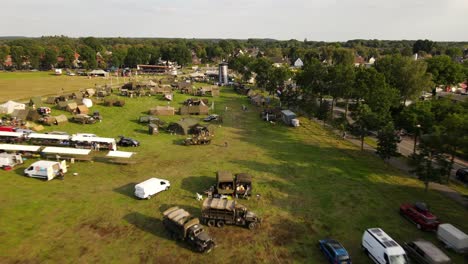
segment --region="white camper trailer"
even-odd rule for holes
[[[46,161],[42,160],[34,163],[26,169],[24,171],[25,176],[33,177],[38,178],[43,178],[47,180],[50,180],[54,178],[62,172],[62,173],[66,173],[67,172],[66,161],[64,160],[60,162],[52,161]]]
[[[458,253],[463,253],[468,252],[468,235],[463,232],[452,225],[450,224],[441,224],[438,226],[437,235],[438,239]]]
[[[23,162],[22,157],[21,155],[15,154],[1,153],[0,156],[0,167],[13,167],[19,164],[22,164]]]

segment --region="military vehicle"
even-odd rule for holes
[[[215,244],[213,240],[209,235],[203,228],[198,218],[192,216],[186,211],[176,206],[177,207],[172,207],[163,212],[163,224],[168,231],[174,239],[179,240],[183,240],[190,244],[193,248],[199,252],[206,253],[210,252],[214,248]]]
[[[224,227],[225,224],[232,225],[236,225],[248,227],[250,230],[254,229],[261,223],[261,219],[254,213],[250,211],[244,206],[237,203],[233,200],[222,199],[216,198],[208,198],[203,202],[202,211],[202,222],[211,227],[211,226]]]
[[[248,199],[252,193],[252,176],[247,173],[240,173],[235,175],[235,178],[230,172],[226,171],[218,171],[216,174],[216,179],[217,183],[204,192],[208,197],[212,197],[219,198],[224,195],[234,196],[238,198],[244,198]]]
[[[185,145],[203,145],[210,144],[213,133],[207,128],[209,127],[201,126],[197,126],[192,129],[193,133],[192,137],[185,139],[184,142]]]
[[[96,123],[96,119],[95,119],[91,116],[84,114],[78,114],[73,116],[72,121],[76,123],[87,124],[92,124]]]

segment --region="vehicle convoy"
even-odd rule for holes
[[[403,248],[381,229],[379,228],[370,228],[365,231],[362,238],[362,243],[361,245],[364,252],[367,255],[376,263],[381,264],[407,264],[408,262],[406,254]]]
[[[203,202],[202,211],[202,222],[211,227],[211,226],[224,227],[225,224],[232,225],[247,226],[250,230],[254,229],[261,223],[261,219],[254,213],[250,211],[244,206],[237,203],[233,200],[222,199],[216,198],[208,198]]]
[[[151,178],[147,180],[136,185],[135,186],[135,196],[141,199],[149,199],[154,195],[158,193],[169,189],[170,187],[170,182],[166,180],[162,179],[155,178]]]
[[[439,224],[438,218],[430,212],[428,207],[425,203],[417,202],[413,204],[405,203],[400,206],[400,214],[412,222],[415,223],[417,228],[422,230],[431,231],[436,231]]]
[[[444,224],[440,224],[437,230],[437,238],[444,243],[447,247],[452,249],[456,252],[461,253],[468,253],[468,235],[463,232],[454,226],[445,222]]]
[[[199,252],[206,253],[210,252],[215,246],[215,243],[200,223],[199,219],[190,215],[187,211],[176,206],[177,207],[172,207],[163,212],[163,224],[168,231],[170,232],[171,236],[177,240],[183,240],[190,244],[193,248]]]
[[[330,263],[335,264],[337,263],[342,264],[352,264],[351,259],[348,253],[344,247],[337,241],[332,239],[322,239],[324,240],[319,240],[319,247],[320,249],[324,254]]]
[[[414,260],[416,263],[427,264],[448,264],[452,263],[451,259],[442,251],[430,242],[423,240],[417,240],[408,243],[404,243],[403,247],[410,258]]]

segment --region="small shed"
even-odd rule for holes
[[[295,117],[297,117],[295,113],[289,110],[283,110],[281,111],[281,115],[283,122],[287,125],[292,125],[292,120],[297,118]]]
[[[149,123],[148,126],[148,131],[150,135],[158,134],[159,133],[159,129],[157,124],[151,123]]]
[[[168,106],[157,106],[155,108],[151,108],[149,111],[149,114],[153,115],[164,116],[170,116],[175,115],[175,111],[174,107]]]
[[[61,115],[55,116],[56,123],[57,125],[61,125],[66,123],[68,122],[68,118],[64,115],[63,114]]]
[[[66,108],[65,110],[69,112],[73,112],[71,113],[75,112],[75,111],[78,106],[76,102],[68,102],[67,106],[66,104]]]
[[[77,111],[77,113],[82,114],[88,114],[89,112],[89,110],[87,106],[85,105],[78,105],[76,109]]]
[[[172,123],[168,126],[168,130],[174,133],[184,135],[190,134],[191,130],[198,125],[199,121],[199,120],[192,118],[184,118],[177,122],[173,123]]]
[[[29,102],[29,106],[35,106],[37,108],[43,106],[42,98],[40,97],[32,97]]]

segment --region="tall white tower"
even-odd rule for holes
[[[223,62],[219,64],[219,83],[223,85],[229,84],[228,83],[228,63],[224,62]]]

